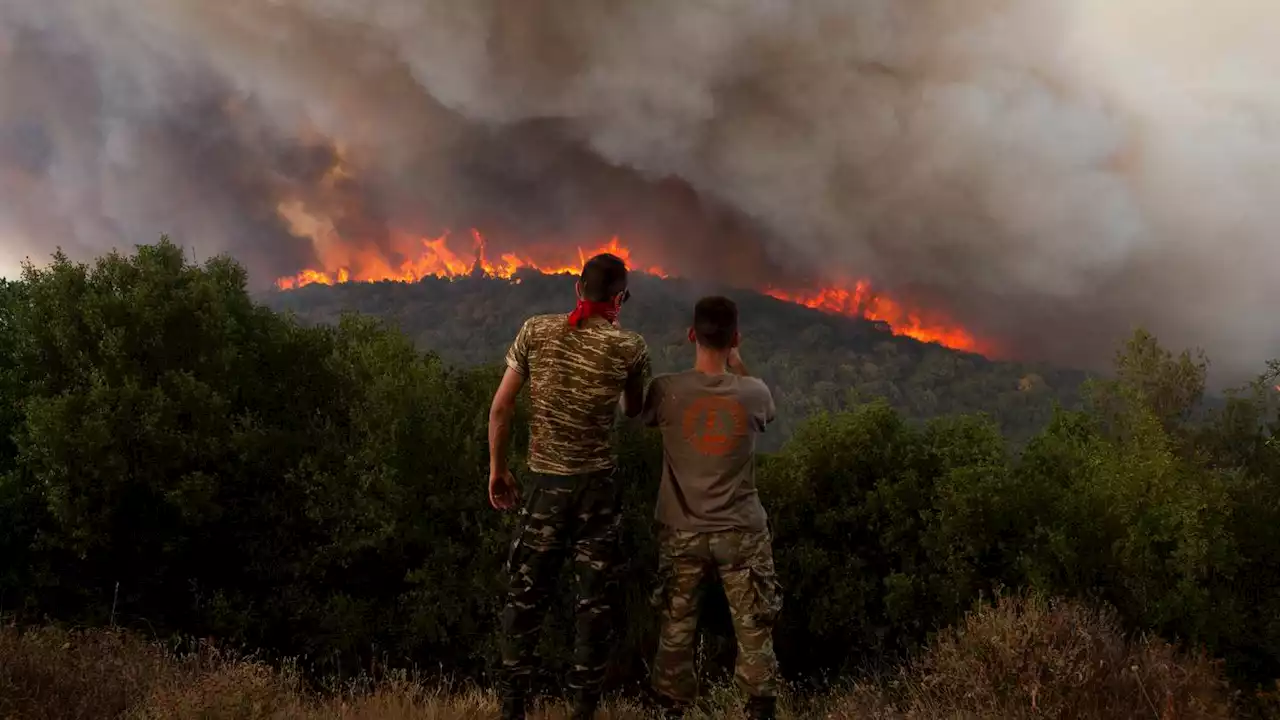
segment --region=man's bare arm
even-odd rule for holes
[[[647,347],[642,344],[629,372],[623,392],[620,398],[620,405],[625,417],[634,418],[642,413],[644,404],[645,388],[650,378],[651,368]]]
[[[494,396],[490,409],[488,435],[490,451],[490,477],[503,476],[508,470],[508,458],[512,424],[518,395],[523,386],[525,379],[521,373],[508,367]]]
[[[622,411],[626,417],[631,418],[637,417],[643,411],[645,378],[638,373],[629,377],[623,393],[620,398],[620,404]]]

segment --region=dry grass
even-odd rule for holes
[[[104,630],[68,631],[52,628],[22,630],[0,626],[0,718],[7,720],[418,720],[492,719],[498,716],[498,701],[492,694],[472,688],[432,689],[400,675],[376,684],[354,683],[339,693],[320,695],[309,692],[293,667],[272,667],[256,660],[231,657],[207,646],[196,652],[179,655],[127,633]],[[643,720],[650,715],[636,703],[621,701],[609,705],[600,717],[618,720]],[[740,715],[715,701],[737,702],[730,693],[719,691],[703,717],[732,718]],[[533,719],[558,720],[568,717],[568,707],[553,703],[530,714]]]
[[[15,718],[75,720],[117,717],[142,702],[159,676],[171,671],[169,659],[134,636],[105,632],[69,633],[52,629],[38,629],[20,633],[9,627],[0,630],[0,717]]]
[[[809,700],[785,699],[782,717],[844,719],[987,718],[1151,718],[1158,720],[1231,717],[1230,693],[1215,662],[1182,654],[1160,641],[1127,642],[1113,616],[1073,603],[1051,603],[1019,596],[976,609],[960,627],[942,634],[917,660],[890,678],[858,684],[830,697]],[[323,696],[308,691],[294,670],[226,656],[208,648],[179,656],[127,634],[105,631],[71,632],[45,628],[26,631],[0,628],[0,718],[170,720],[435,720],[497,717],[495,697],[476,689],[431,689],[400,675],[376,684],[359,683]],[[727,689],[712,690],[698,718],[740,718],[737,698]],[[649,717],[640,706],[624,702],[611,705],[599,716],[621,720],[641,720]],[[565,706],[540,707],[531,717],[551,720],[568,717]]]
[[[1185,655],[1160,640],[1127,641],[1114,615],[1073,602],[1049,602],[1025,596],[1001,599],[995,606],[979,606],[960,626],[942,633],[924,654],[889,680],[873,686],[860,686],[843,698],[833,711],[833,717],[894,718],[1047,718],[1062,719],[1149,718],[1156,720],[1232,718],[1230,690],[1217,663],[1204,657]]]

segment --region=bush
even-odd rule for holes
[[[1195,655],[1185,655],[1159,639],[1127,640],[1116,615],[1074,602],[1047,601],[1034,596],[1001,597],[995,605],[980,605],[957,627],[943,632],[924,652],[882,686],[858,687],[828,717],[910,718],[1052,718],[1127,719],[1140,717],[1209,719],[1231,717],[1231,695],[1217,663]]]
[[[873,403],[847,414],[819,417],[802,428],[780,455],[769,462],[762,476],[762,492],[775,524],[777,562],[786,593],[786,614],[778,643],[787,665],[803,673],[900,654],[924,638],[926,633],[955,618],[1006,569],[1005,546],[1017,538],[1022,498],[1011,485],[1007,450],[993,424],[981,418],[937,420],[920,429],[908,425],[884,403]]]

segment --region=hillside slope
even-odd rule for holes
[[[983,412],[997,419],[1006,435],[1019,441],[1044,426],[1056,402],[1071,407],[1079,404],[1078,388],[1085,374],[1020,363],[999,362],[890,334],[883,325],[861,319],[831,315],[749,291],[737,291],[642,275],[632,279],[633,297],[623,314],[623,323],[645,335],[658,372],[687,367],[693,356],[685,336],[693,302],[706,292],[726,292],[740,304],[745,356],[754,370],[772,385],[780,410],[780,421],[767,447],[775,447],[799,421],[819,411],[840,409],[870,398],[883,397],[910,418],[924,419],[945,414]],[[381,283],[315,286],[267,295],[265,302],[275,309],[292,312],[305,322],[332,323],[349,311],[385,318],[411,336],[420,348],[434,351],[450,362],[467,365],[498,364],[522,321],[531,314],[568,311],[573,295],[573,278],[532,273],[517,275],[517,282],[478,276],[451,280],[428,279],[415,284]]]

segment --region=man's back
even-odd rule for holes
[[[644,341],[638,334],[617,328],[601,318],[589,318],[581,328],[570,327],[567,314],[535,316],[526,321],[506,356],[508,366],[525,376],[529,384],[532,415],[530,425],[529,467],[533,472],[556,475],[578,475],[609,469],[615,464],[610,437],[619,397],[630,378],[647,375],[649,361]]]
[[[756,435],[774,418],[774,402],[766,385],[761,380],[730,373],[708,374],[693,370],[655,377],[646,400],[646,421],[661,428],[664,448],[664,466],[656,514],[658,521],[675,529],[710,533],[728,529],[759,531],[766,528],[766,515],[758,497],[754,479]]]

